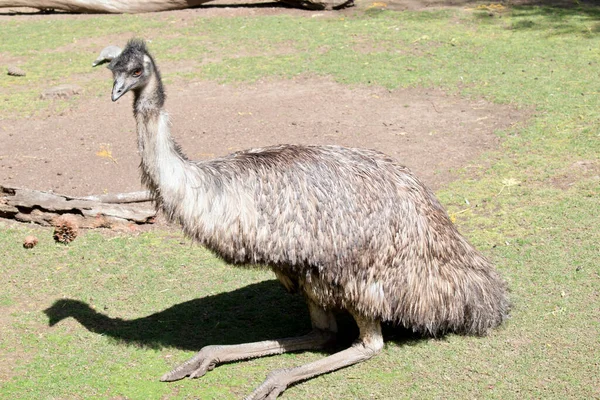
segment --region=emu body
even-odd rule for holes
[[[337,328],[332,310],[348,310],[360,328],[359,340],[350,348],[308,365],[273,372],[247,399],[274,398],[292,383],[356,363],[371,357],[383,347],[380,324],[385,320],[430,335],[452,332],[483,335],[506,319],[509,308],[505,284],[488,261],[461,236],[432,192],[405,167],[376,151],[335,146],[308,146],[284,145],[247,150],[209,161],[193,162],[188,160],[171,137],[169,119],[164,107],[165,96],[158,68],[143,42],[133,40],[109,66],[115,78],[112,96],[114,102],[130,89],[134,94],[134,113],[137,124],[142,179],[169,220],[180,224],[186,233],[231,263],[264,265],[272,269],[286,289],[303,293],[308,305],[314,331],[301,337],[230,346],[208,346],[190,360],[162,377],[166,381],[202,375],[219,363],[291,351],[321,348],[334,341]]]

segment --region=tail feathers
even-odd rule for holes
[[[430,280],[429,287],[422,287],[418,290],[412,290],[413,296],[401,298],[395,313],[395,321],[409,329],[419,333],[436,337],[451,332],[462,334],[485,336],[494,328],[503,323],[508,317],[510,309],[510,304],[507,294],[507,287],[504,281],[493,271],[477,271],[467,270],[462,278],[451,284],[442,280]],[[454,279],[461,273],[454,273]]]

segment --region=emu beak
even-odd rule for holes
[[[115,79],[111,96],[112,101],[114,102],[116,101],[128,91],[128,89],[126,86],[123,78],[119,78]]]

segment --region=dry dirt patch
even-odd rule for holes
[[[390,91],[376,87],[349,87],[324,79],[303,77],[295,80],[269,81],[240,85],[223,85],[206,81],[167,87],[167,108],[172,116],[173,134],[191,159],[205,159],[243,149],[283,143],[310,144],[335,144],[376,149],[386,153],[412,169],[430,186],[437,188],[452,179],[454,169],[464,166],[483,152],[495,147],[500,139],[492,132],[507,128],[523,119],[524,113],[511,108],[483,101],[472,101],[437,90],[407,89]],[[112,104],[109,95],[111,87],[107,87],[106,97],[90,100],[58,116],[6,120],[0,121],[0,183],[72,195],[83,195],[140,190],[134,121],[131,108],[131,97]]]

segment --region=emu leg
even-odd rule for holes
[[[337,329],[335,318],[332,313],[328,312],[309,301],[309,309],[313,330],[306,335],[292,338],[287,338],[235,345],[216,345],[204,347],[192,358],[165,375],[161,376],[161,381],[175,381],[186,377],[195,378],[201,377],[218,365],[223,363],[284,353],[303,350],[320,349],[328,346],[335,340]]]
[[[383,347],[383,340],[380,323],[377,321],[361,318],[353,315],[358,324],[360,331],[359,339],[349,348],[317,361],[297,367],[289,369],[276,370],[270,373],[265,381],[252,393],[243,400],[270,400],[274,399],[290,385],[297,382],[301,381],[367,360],[379,352]]]

